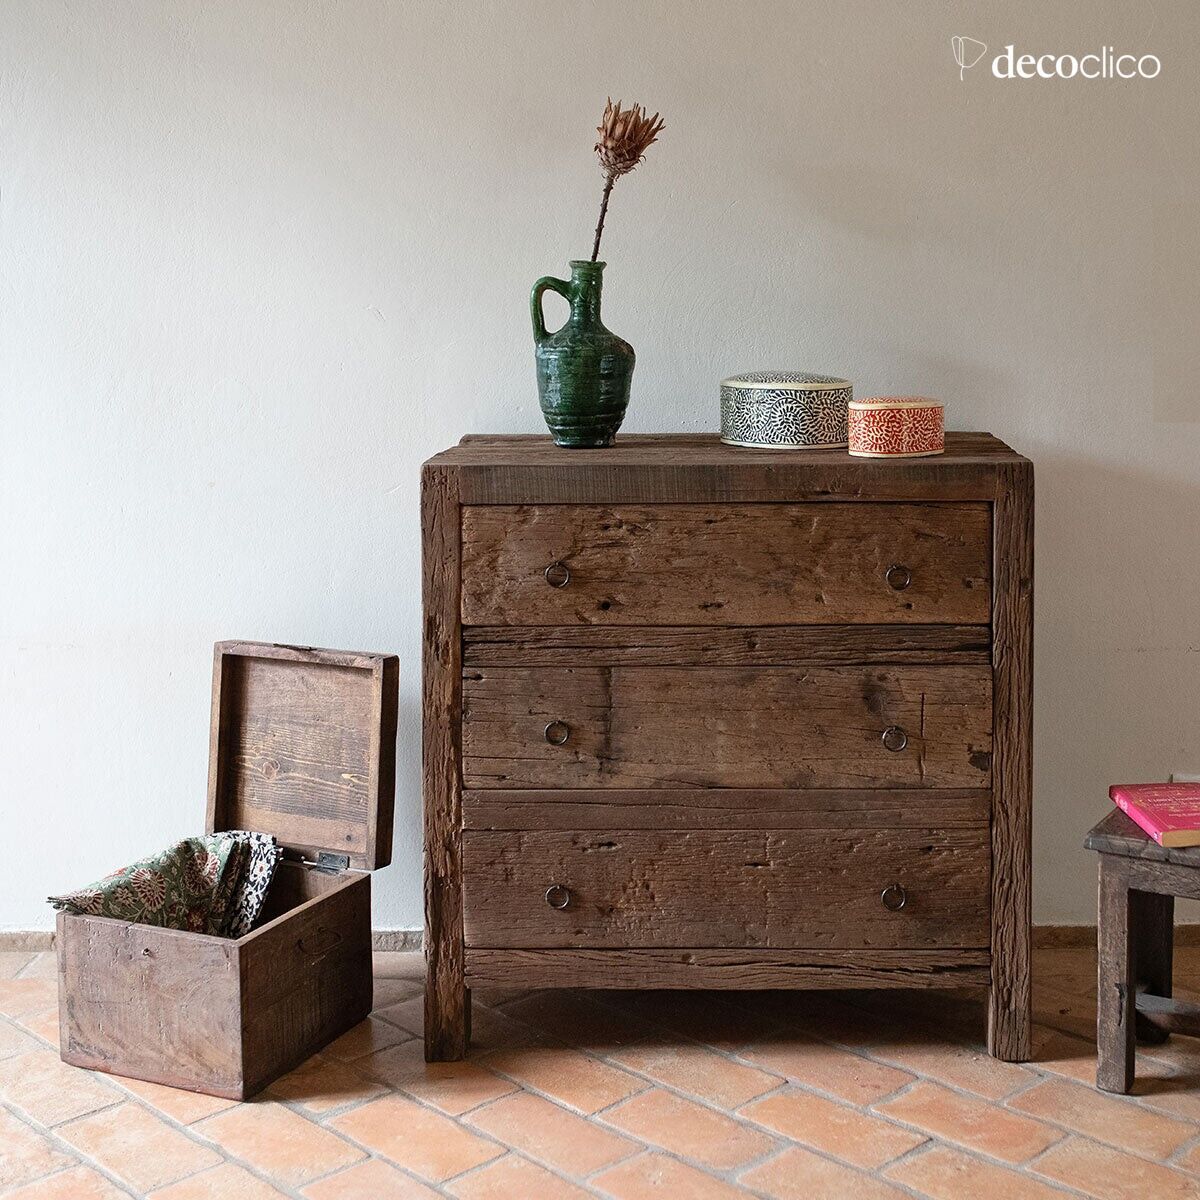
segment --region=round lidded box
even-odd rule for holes
[[[731,445],[775,449],[809,449],[845,447],[848,440],[848,405],[852,396],[852,385],[848,380],[806,372],[780,372],[762,371],[746,373],[724,380],[721,385],[721,441]]]
[[[849,454],[861,457],[920,457],[941,454],[944,450],[944,412],[942,404],[928,397],[875,397],[849,402]]]

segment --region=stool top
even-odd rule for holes
[[[1085,848],[1102,853],[1196,867],[1200,868],[1200,847],[1164,848],[1151,838],[1120,809],[1114,808],[1105,818],[1092,828],[1085,838]]]

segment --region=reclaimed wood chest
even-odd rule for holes
[[[988,1047],[996,1057],[1019,1061],[1030,1056],[1030,901],[1033,475],[1031,463],[987,433],[948,433],[944,457],[862,461],[841,450],[782,452],[727,448],[714,436],[625,436],[615,449],[566,451],[539,437],[471,437],[425,464],[422,482],[424,569],[424,781],[426,880],[426,1054],[431,1060],[460,1059],[469,1039],[470,990],[473,986],[646,988],[975,987],[989,991]]]
[[[61,1058],[69,1064],[234,1099],[248,1097],[368,1016],[372,1006],[371,870],[388,864],[391,854],[399,661],[393,656],[244,642],[221,642],[215,647],[206,831],[245,829],[275,834],[284,851],[256,927],[237,940],[61,911],[57,918]]]

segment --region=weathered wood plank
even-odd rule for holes
[[[1032,1054],[1032,984],[1031,979],[1033,597],[1034,509],[1032,464],[1022,459],[1000,465],[994,517],[994,573],[993,629],[995,762],[993,767],[992,888],[992,945],[993,979],[989,998],[988,1045],[993,1056],[1010,1061],[1026,1061]]]
[[[1136,1001],[1136,1012],[1139,1020],[1138,1037],[1143,1040],[1151,1040],[1162,1043],[1172,1032],[1194,1037],[1200,1036],[1200,1005],[1190,1002],[1172,999],[1168,996],[1145,992],[1139,988]],[[1158,1035],[1152,1039],[1144,1037],[1143,1031],[1145,1027],[1153,1028]]]
[[[758,989],[791,988],[820,989],[951,987],[987,987],[989,980],[989,957],[986,950],[857,950],[853,951],[714,949],[538,950],[469,948],[466,957],[466,978],[471,987],[552,987]]]
[[[239,942],[241,985],[241,1046],[245,1095],[252,1095],[281,1075],[369,1016],[372,1007],[371,904],[371,874],[348,872],[328,877],[334,884]],[[281,872],[315,874],[300,867],[284,865]]]
[[[243,1097],[239,960],[237,941],[103,918],[61,914],[57,914],[60,1046],[62,1060],[72,1065],[236,1099]]]
[[[1171,848],[1161,846],[1150,837],[1120,809],[1114,808],[1085,836],[1085,848],[1101,853],[1140,858],[1150,861],[1173,863],[1182,866],[1200,867],[1200,846]]]
[[[987,827],[990,819],[991,793],[985,789],[841,789],[819,790],[725,788],[672,790],[654,788],[610,790],[585,789],[467,790],[463,793],[463,823],[465,829],[524,830],[683,829],[694,828],[723,829]]]
[[[1139,891],[1190,899],[1200,899],[1200,873],[1192,867],[1168,862],[1160,862],[1139,858],[1121,858],[1117,856],[1103,855],[1100,862],[1123,862],[1127,870],[1128,885]]]
[[[1130,940],[1130,910],[1128,902],[1128,876],[1126,860],[1102,855],[1099,865],[1098,916],[1097,1044],[1098,1050],[1097,1087],[1108,1092],[1129,1093],[1134,1079],[1134,1015],[1136,992],[1133,951]]]
[[[990,510],[987,504],[689,504],[669,505],[556,505],[468,506],[463,508],[462,617],[464,625],[734,625],[987,623],[990,615]],[[548,581],[545,571],[558,562],[570,572],[560,587]]]
[[[993,500],[995,493],[995,467],[1019,457],[991,434],[947,432],[945,454],[936,458],[865,462],[840,451],[779,452],[727,447],[714,435],[623,435],[614,448],[601,452],[561,450],[546,438],[497,436],[471,438],[431,460],[433,464],[457,470],[464,504],[548,503],[765,502],[932,499],[947,500]]]
[[[463,976],[461,829],[461,632],[459,623],[461,535],[457,472],[426,466],[423,471],[421,504],[424,632],[423,651],[423,790],[425,862],[425,950],[427,966],[425,1002],[425,1055],[429,1061],[459,1060],[467,1053],[469,999]]]
[[[988,940],[988,891],[990,862],[986,829],[826,830],[705,830],[565,832],[465,832],[463,838],[465,935],[470,947],[671,947],[812,948],[985,947]],[[891,884],[903,888],[907,898],[898,912],[886,907],[881,893]],[[566,889],[565,907],[551,907],[565,896],[544,894],[554,885]]]
[[[464,680],[463,773],[469,788],[724,787],[770,788],[905,787],[988,787],[991,779],[991,674],[986,667],[898,667],[783,669],[689,668],[467,669]],[[551,721],[565,724],[566,741],[552,745],[546,731]],[[888,729],[903,731],[903,748],[888,749],[882,737]]]
[[[398,662],[395,657],[260,643],[221,642],[214,649],[207,830],[248,829],[276,834],[281,844],[313,858],[322,850],[345,854],[356,868],[375,869],[391,862]]]
[[[613,626],[575,625],[544,627],[471,626],[463,628],[464,666],[769,666],[869,664],[988,665],[991,660],[991,633],[988,625],[900,625],[697,627]]]
[[[249,1097],[366,1017],[372,998],[370,875],[361,871],[325,874],[285,861],[272,884],[262,926],[240,939],[229,939],[96,917],[59,914],[57,928],[60,975],[60,1043],[63,1060],[74,1065],[239,1100]]]

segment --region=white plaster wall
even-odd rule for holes
[[[0,929],[49,928],[46,892],[80,883],[203,823],[211,642],[231,636],[399,652],[403,665],[395,860],[376,880],[376,925],[420,925],[418,464],[467,431],[539,431],[526,297],[533,279],[587,253],[600,190],[591,134],[607,94],[661,108],[669,127],[640,170],[615,190],[606,242],[608,323],[639,351],[628,431],[713,429],[718,379],[734,370],[782,364],[847,374],[860,394],[919,391],[945,398],[951,427],[992,429],[1037,462],[1036,917],[1082,923],[1093,916],[1092,865],[1079,846],[1113,782],[1200,768],[1200,433],[1197,422],[1197,7],[1189,0],[1120,3],[698,2],[495,3],[261,0],[0,0],[0,781],[5,833]],[[996,81],[982,62],[959,81],[951,35],[1079,55],[1108,44],[1162,57],[1156,81]]]

